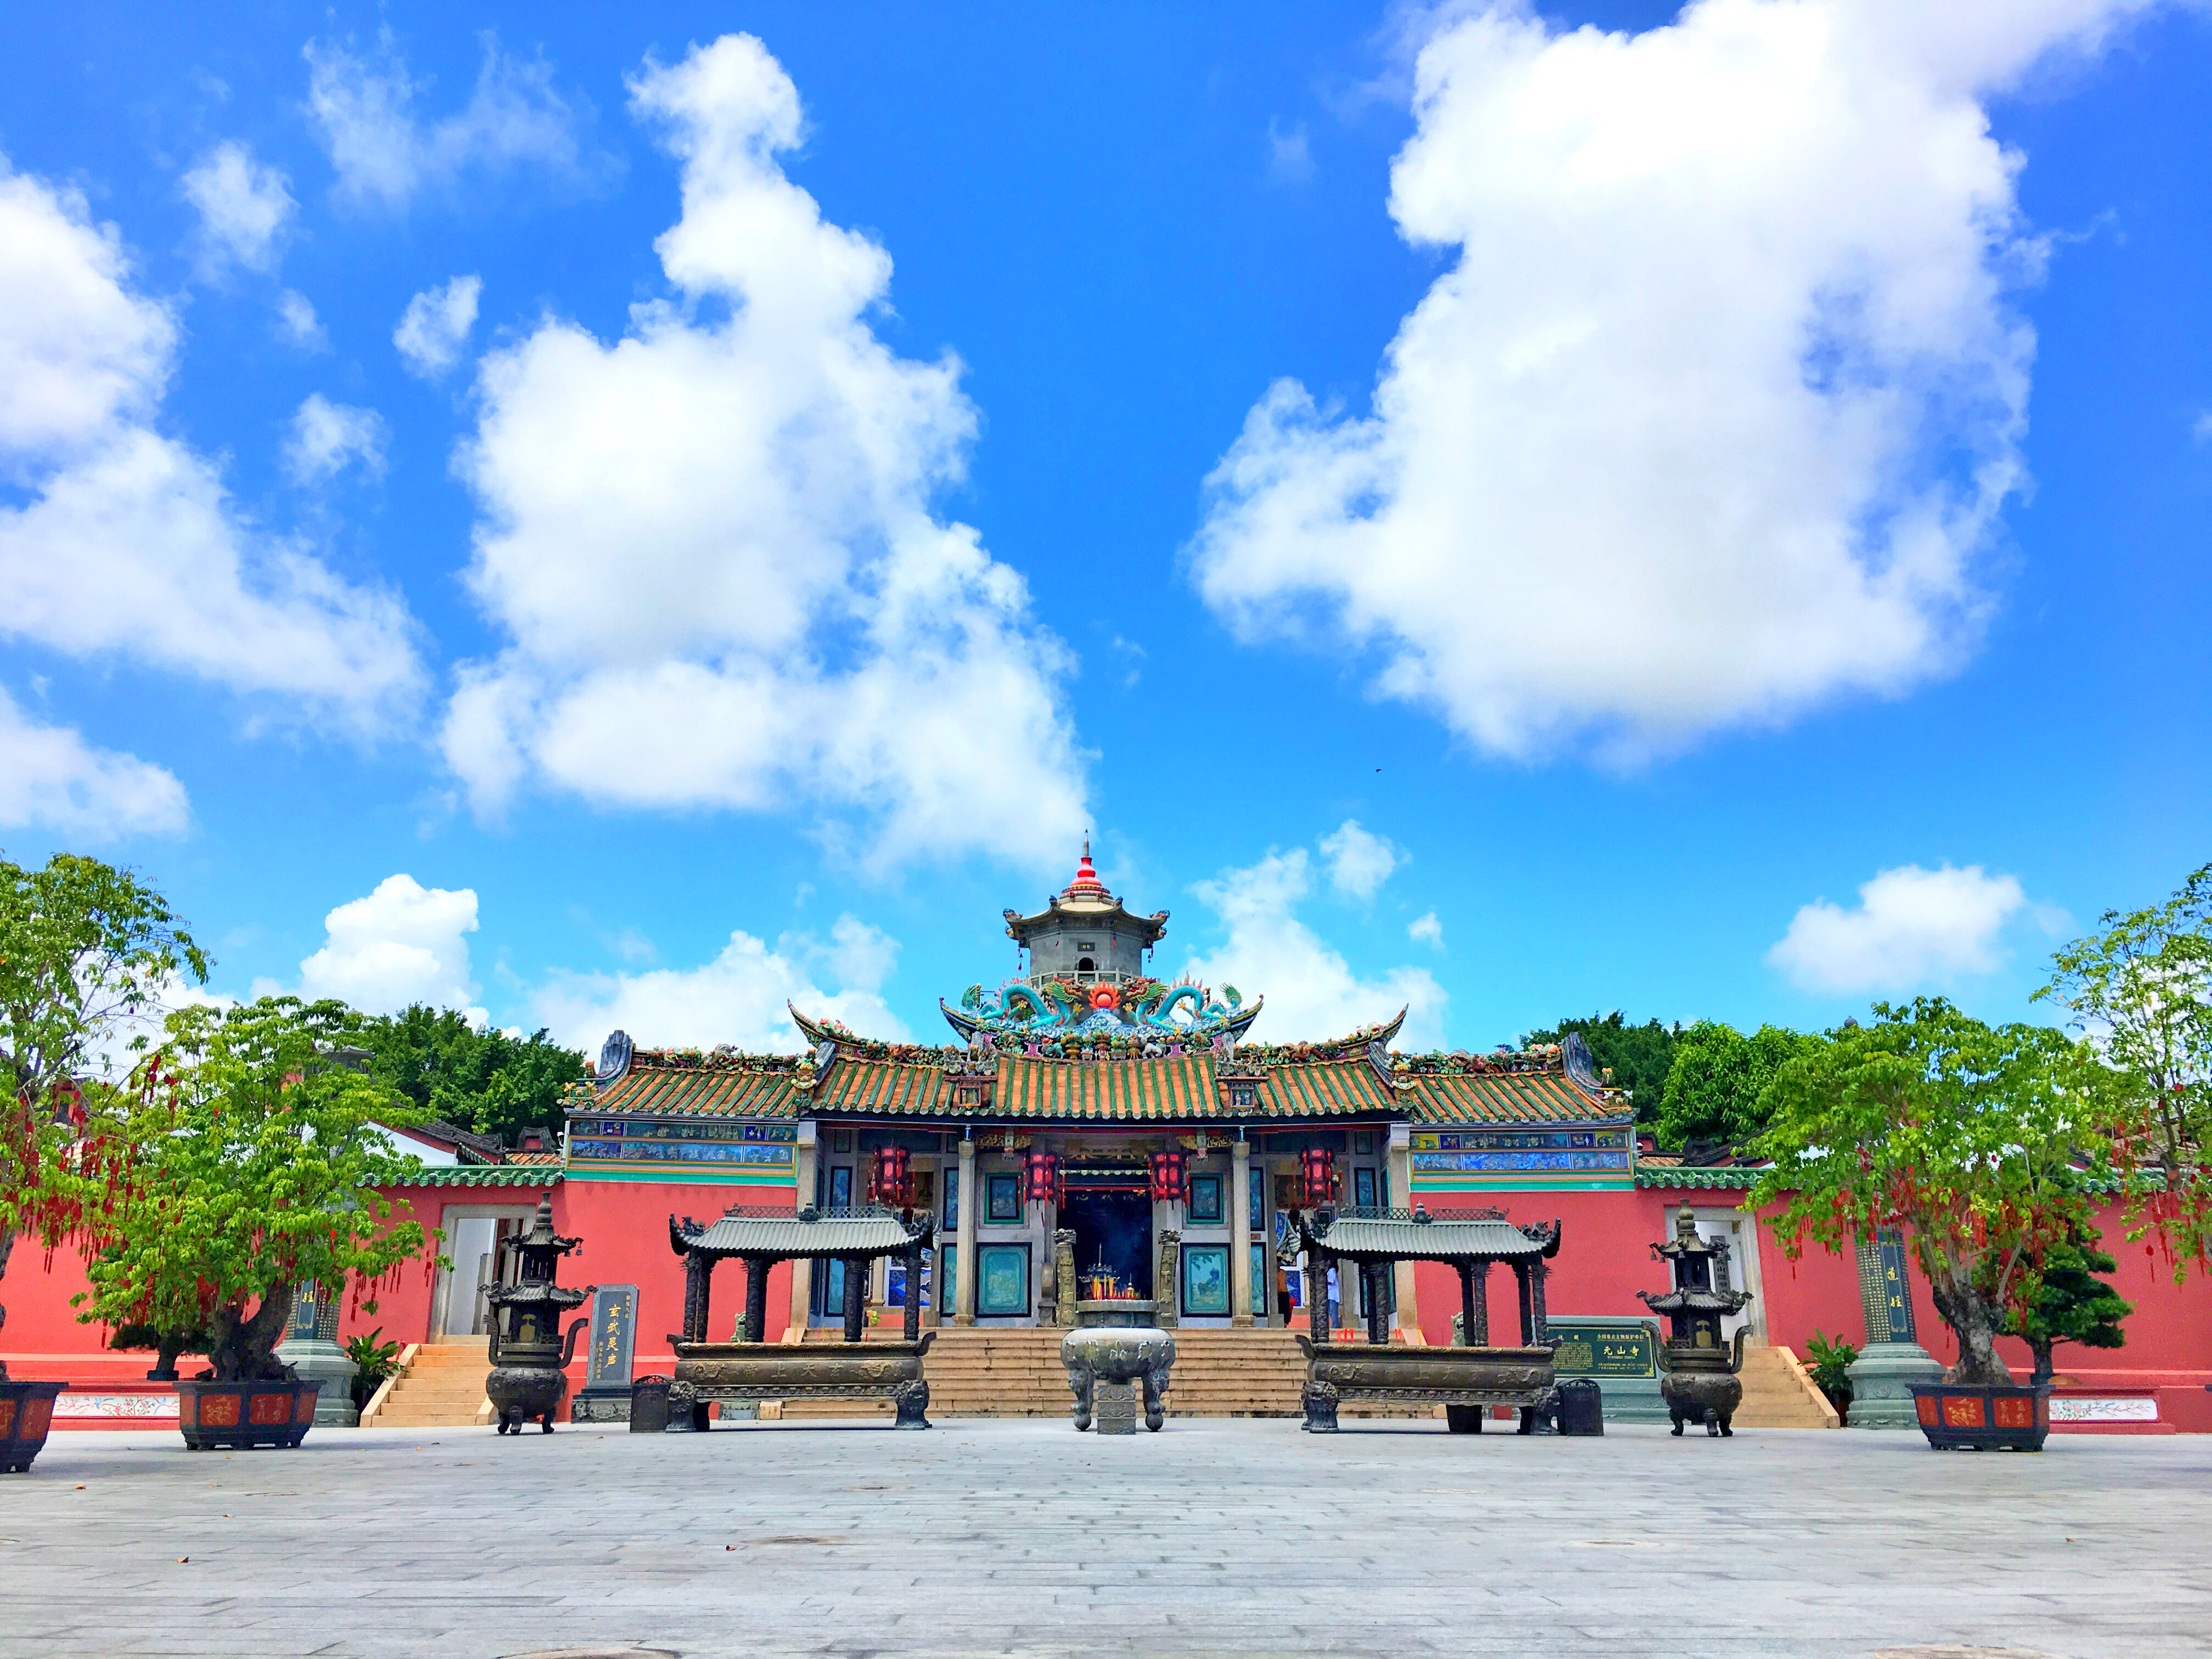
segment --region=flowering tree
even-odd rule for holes
[[[49,1231],[64,1218],[49,1206],[64,1199],[33,1179],[42,1163],[75,1133],[68,1121],[89,1090],[100,1091],[101,1051],[131,1019],[156,1008],[165,988],[184,978],[204,981],[208,963],[157,891],[131,874],[94,860],[62,854],[34,871],[0,859],[0,1055],[9,1085],[0,1103],[0,1274],[4,1273],[19,1229]]]
[[[2017,1024],[1990,1028],[1937,998],[1900,1007],[1876,1003],[1870,1024],[1846,1027],[1782,1066],[1770,1088],[1771,1121],[1760,1148],[1774,1160],[1749,1195],[1750,1206],[1781,1206],[1771,1224],[1792,1261],[1812,1242],[1833,1250],[1886,1226],[1899,1229],[1930,1281],[1937,1310],[1960,1339],[1960,1358],[1946,1381],[2002,1384],[2013,1380],[1993,1346],[2001,1332],[2036,1301],[2045,1259],[2083,1225],[2112,1110],[2112,1075],[2088,1047],[2055,1030]]]
[[[374,1291],[413,1259],[428,1260],[432,1239],[415,1220],[393,1220],[393,1205],[376,1189],[420,1176],[420,1161],[398,1152],[378,1125],[421,1121],[422,1111],[343,1062],[361,1018],[341,1004],[277,997],[228,1010],[191,1006],[168,1016],[165,1044],[133,1073],[133,1086],[88,1102],[76,1140],[44,1158],[39,1172],[46,1243],[72,1243],[84,1253],[91,1288],[78,1317],[161,1335],[200,1332],[216,1380],[276,1380],[289,1375],[273,1353],[290,1314],[295,1286],[310,1279],[337,1291],[350,1281],[356,1304],[374,1311]]]
[[[2071,943],[2054,954],[2055,976],[2034,995],[2060,1002],[2128,1083],[2128,1106],[2115,1143],[2122,1169],[2154,1172],[2155,1182],[2130,1182],[2130,1238],[2155,1231],[2166,1245],[2179,1281],[2191,1261],[2212,1267],[2212,865],[2197,870],[2166,902],[2133,912],[2106,911],[2101,932]]]

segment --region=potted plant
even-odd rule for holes
[[[1807,1350],[1814,1363],[1808,1373],[1837,1413],[1839,1425],[1847,1425],[1850,1407],[1855,1395],[1849,1368],[1857,1361],[1861,1349],[1839,1337],[1831,1341],[1816,1328],[1807,1340]]]
[[[59,854],[35,870],[0,859],[0,1060],[9,1083],[0,1109],[0,1274],[3,1276],[19,1231],[53,1245],[73,1223],[72,1199],[43,1177],[80,1138],[87,1101],[107,1093],[101,1054],[137,1019],[159,1006],[161,994],[186,980],[204,981],[207,962],[155,890],[130,873],[90,859]],[[27,1470],[45,1441],[61,1381],[10,1378],[0,1362],[0,1472]]]
[[[351,1285],[356,1306],[374,1311],[374,1291],[409,1262],[428,1258],[431,1238],[377,1190],[419,1176],[419,1161],[398,1152],[379,1124],[408,1124],[423,1115],[345,1063],[361,1018],[341,1004],[278,997],[232,1008],[186,1007],[167,1017],[164,1045],[136,1069],[131,1090],[115,1091],[90,1113],[80,1141],[46,1164],[42,1178],[76,1218],[64,1233],[84,1252],[91,1291],[78,1297],[81,1320],[199,1335],[210,1368],[179,1382],[180,1427],[189,1448],[299,1443],[313,1420],[318,1389],[276,1357],[299,1284]]]
[[[1934,1447],[2039,1450],[2048,1431],[2047,1387],[2016,1383],[1994,1346],[2010,1322],[2035,1303],[2046,1261],[2087,1222],[2084,1164],[2095,1184],[2112,1119],[2113,1078],[2088,1046],[2047,1027],[1984,1025],[1940,999],[1921,999],[1905,1007],[1878,1004],[1868,1025],[1849,1025],[1781,1066],[1769,1089],[1772,1115],[1760,1149],[1773,1160],[1750,1194],[1750,1206],[1780,1206],[1773,1227],[1793,1261],[1810,1242],[1833,1249],[1886,1227],[1898,1229],[1930,1284],[1937,1311],[1959,1339],[1959,1358],[1937,1384],[1913,1386],[1917,1419]]]
[[[357,1369],[351,1383],[351,1398],[356,1413],[364,1409],[380,1386],[398,1370],[402,1345],[396,1341],[381,1340],[380,1326],[364,1334],[356,1334],[344,1344],[346,1355]]]

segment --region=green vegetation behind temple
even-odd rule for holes
[[[440,1120],[514,1144],[520,1130],[538,1127],[557,1131],[562,1121],[562,1092],[568,1084],[590,1076],[583,1054],[553,1043],[543,1029],[524,1039],[494,1029],[475,1030],[460,1013],[416,1004],[394,1015],[368,1019],[358,1042],[372,1054],[371,1072]]]
[[[1570,1031],[1581,1031],[1599,1068],[1611,1070],[1613,1085],[1631,1090],[1638,1126],[1653,1130],[1662,1150],[1747,1146],[1766,1125],[1761,1098],[1782,1063],[1821,1038],[1766,1024],[1748,1036],[1713,1020],[1663,1025],[1655,1018],[1633,1026],[1616,1010],[1607,1015],[1561,1020],[1551,1030],[1528,1033],[1526,1042],[1556,1042]]]

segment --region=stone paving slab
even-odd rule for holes
[[[1048,1419],[957,1420],[917,1435],[861,1425],[766,1425],[653,1437],[593,1425],[502,1440],[488,1429],[314,1431],[298,1451],[187,1454],[174,1432],[56,1432],[30,1475],[0,1477],[0,1656],[307,1655],[485,1659],[551,1649],[647,1648],[683,1656],[1080,1656],[1366,1655],[1841,1659],[1942,1646],[2085,1659],[2173,1659],[2212,1654],[2212,1437],[2054,1437],[2043,1455],[1933,1454],[1917,1435],[1748,1430],[1725,1442],[1629,1425],[1596,1439],[1448,1435],[1431,1424],[1382,1425],[1316,1437],[1283,1420],[1171,1419],[1164,1432],[1103,1441]]]

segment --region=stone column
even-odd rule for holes
[[[1489,1312],[1487,1297],[1487,1283],[1492,1264],[1488,1258],[1472,1263],[1469,1271],[1473,1296],[1471,1308],[1471,1322],[1468,1327],[1467,1346],[1486,1346],[1490,1345]]]
[[[1911,1300],[1909,1259],[1899,1234],[1886,1228],[1873,1243],[1862,1239],[1856,1243],[1867,1341],[1858,1360],[1849,1369],[1853,1391],[1847,1426],[1855,1429],[1910,1429],[1918,1426],[1909,1385],[1941,1381],[1944,1368],[1918,1344]]]
[[[1462,1261],[1456,1267],[1461,1285],[1462,1310],[1460,1340],[1462,1346],[1481,1346],[1476,1339],[1477,1323],[1474,1271],[1470,1264]]]
[[[764,1340],[768,1281],[771,1263],[768,1258],[749,1257],[744,1260],[745,1280],[745,1313],[743,1340],[758,1344]]]
[[[846,1342],[855,1343],[863,1340],[866,1285],[866,1276],[872,1263],[866,1258],[854,1257],[845,1259],[843,1293],[843,1335]]]
[[[1541,1257],[1532,1260],[1528,1278],[1529,1328],[1532,1334],[1530,1346],[1544,1346],[1549,1342],[1546,1297],[1546,1285],[1549,1264]]]
[[[907,1254],[903,1305],[903,1339],[909,1343],[918,1341],[920,1337],[921,1306],[921,1297],[924,1251],[919,1245]]]
[[[1535,1346],[1531,1274],[1528,1259],[1515,1259],[1512,1264],[1517,1283],[1520,1322],[1520,1345],[1523,1346]]]
[[[352,1401],[352,1385],[359,1370],[336,1339],[340,1309],[335,1296],[320,1294],[313,1280],[296,1286],[291,1318],[288,1321],[286,1339],[275,1348],[276,1358],[292,1366],[299,1380],[315,1382],[319,1390],[313,1420],[317,1425],[357,1427],[358,1413]],[[0,1367],[0,1380],[4,1380],[4,1367]]]
[[[981,1195],[977,1190],[976,1144],[972,1138],[963,1137],[958,1146],[958,1207],[956,1233],[956,1274],[954,1324],[971,1327],[975,1322],[977,1266],[975,1259],[976,1218]]]
[[[699,1250],[694,1249],[687,1252],[685,1259],[685,1294],[683,1329],[684,1340],[689,1343],[707,1340],[709,1258]]]
[[[1056,1324],[1066,1328],[1073,1328],[1077,1324],[1079,1289],[1075,1263],[1075,1232],[1070,1229],[1056,1229],[1052,1235],[1054,1271]]]
[[[1384,1287],[1390,1279],[1391,1265],[1387,1263],[1371,1263],[1362,1261],[1361,1266],[1362,1289],[1366,1305],[1368,1334],[1370,1344],[1388,1343],[1390,1327],[1389,1317],[1384,1304],[1386,1297]]]
[[[1310,1322],[1310,1340],[1317,1346],[1328,1344],[1331,1337],[1331,1328],[1328,1314],[1328,1278],[1332,1263],[1327,1252],[1310,1249],[1307,1253],[1306,1282],[1305,1290]]]
[[[1254,1285],[1251,1274],[1250,1188],[1249,1142],[1240,1139],[1231,1144],[1232,1166],[1231,1192],[1232,1218],[1231,1257],[1232,1328],[1250,1328],[1254,1323]]]
[[[817,1126],[812,1118],[803,1119],[798,1123],[795,1162],[795,1209],[804,1210],[815,1206],[817,1178]],[[791,1264],[790,1307],[787,1339],[795,1340],[803,1335],[809,1321],[811,1280],[811,1263],[805,1258],[793,1258]]]
[[[1154,1324],[1160,1328],[1176,1328],[1179,1325],[1179,1290],[1181,1243],[1180,1233],[1172,1228],[1159,1231],[1154,1286]]]
[[[1387,1167],[1392,1204],[1410,1211],[1413,1203],[1411,1184],[1410,1124],[1401,1122],[1391,1124]],[[1395,1304],[1393,1318],[1395,1328],[1413,1332],[1419,1328],[1415,1262],[1401,1261],[1395,1266]]]

